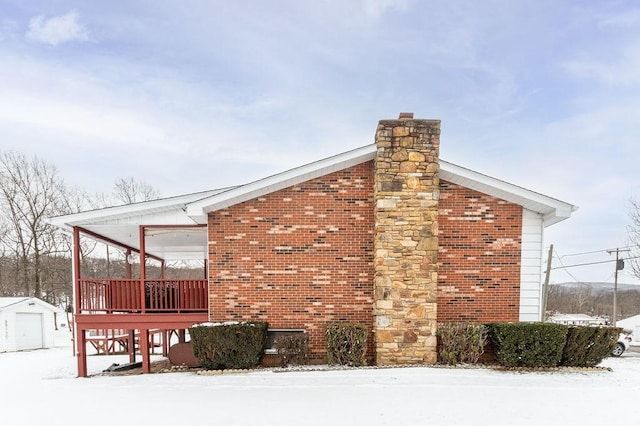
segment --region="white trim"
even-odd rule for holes
[[[94,224],[98,221],[105,221],[153,213],[170,211],[178,209],[184,209],[187,203],[193,202],[227,190],[230,188],[223,188],[194,193],[187,194],[155,200],[92,210],[66,215],[48,218],[47,222],[53,225],[69,230],[73,226],[81,226],[85,224]]]
[[[186,210],[187,214],[197,223],[206,223],[208,213],[250,200],[322,176],[374,159],[377,148],[372,144],[309,164],[213,195],[188,204]],[[543,215],[545,227],[568,218],[578,208],[565,202],[471,170],[440,159],[440,179],[453,183],[520,205],[525,208]]]
[[[466,187],[477,191],[521,206],[536,213],[542,214],[544,219],[543,224],[546,227],[570,217],[572,212],[576,211],[577,207],[570,204],[525,188],[488,176],[454,164],[440,160],[440,179]]]
[[[341,170],[375,159],[376,145],[368,145],[363,147],[296,168],[217,194],[211,196],[189,204],[185,212],[197,223],[207,223],[207,216],[209,212],[218,210],[271,193]]]
[[[163,199],[89,211],[51,218],[48,222],[69,232],[73,226],[85,226],[110,238],[108,229],[141,224],[157,223],[159,219],[165,224],[177,223],[186,224],[207,224],[208,213],[271,193],[341,170],[375,159],[377,148],[375,144],[371,144],[249,183],[244,185],[201,192]],[[492,177],[440,160],[440,179],[505,200],[542,215],[544,228],[567,218],[578,208],[570,204]],[[128,242],[132,247],[136,247],[136,242]],[[165,223],[171,216],[171,223]]]

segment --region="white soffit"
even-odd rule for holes
[[[176,221],[172,221],[171,224],[181,223],[186,224],[194,223],[184,213],[186,204],[227,190],[230,188],[223,188],[143,202],[86,211],[78,213],[49,218],[48,222],[61,228],[69,230],[74,226],[85,226],[90,229],[89,225],[128,224],[156,224],[167,223],[163,217],[181,215],[185,217]]]

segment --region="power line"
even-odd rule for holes
[[[576,264],[559,266],[555,267],[552,267],[552,270],[559,269],[564,269],[573,267],[584,266],[600,264],[615,262],[615,260],[607,260],[605,261],[591,262]]]
[[[561,258],[555,250],[554,249],[554,253],[555,253],[559,263],[562,265],[562,268],[565,268],[565,266]],[[575,280],[576,282],[580,282],[582,281],[578,279],[572,274],[568,271],[565,271],[565,273]],[[557,269],[555,268],[550,268],[553,269]]]
[[[616,262],[616,261],[617,260],[614,259],[610,260],[593,262],[581,263],[579,264],[565,265],[557,267],[553,267],[550,269],[563,269],[580,266],[584,266],[600,264]],[[620,260],[628,260],[640,258],[640,256],[635,256],[633,257],[628,257]]]
[[[591,254],[602,253],[606,252],[615,251],[615,247],[614,249],[606,249],[584,252],[567,254],[559,256],[560,258],[576,256]],[[625,249],[635,248],[635,246],[627,246],[625,247],[621,247],[619,248],[620,250]]]
[[[560,256],[561,258],[568,257],[577,256],[590,254],[601,253],[606,252],[606,250],[598,250],[594,251],[584,252],[578,253],[568,254]]]

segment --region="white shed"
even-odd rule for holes
[[[48,348],[54,347],[55,323],[55,315],[61,313],[58,308],[35,297],[0,297],[0,352],[8,352]]]
[[[622,320],[616,321],[616,326],[622,328],[627,331],[633,332],[633,338],[632,345],[640,345],[640,315],[636,315]]]

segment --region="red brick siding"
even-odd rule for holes
[[[437,321],[518,321],[519,317],[521,242],[522,226],[522,207],[448,182],[441,181],[439,209],[439,271]]]
[[[269,322],[269,328],[301,328],[309,331],[310,349],[317,359],[325,356],[324,326],[328,321],[344,319],[363,322],[372,330],[373,322],[372,306],[373,300],[373,163],[368,162],[209,214],[209,273],[210,321],[242,320],[260,320]],[[372,356],[372,343],[370,339],[369,352]]]

